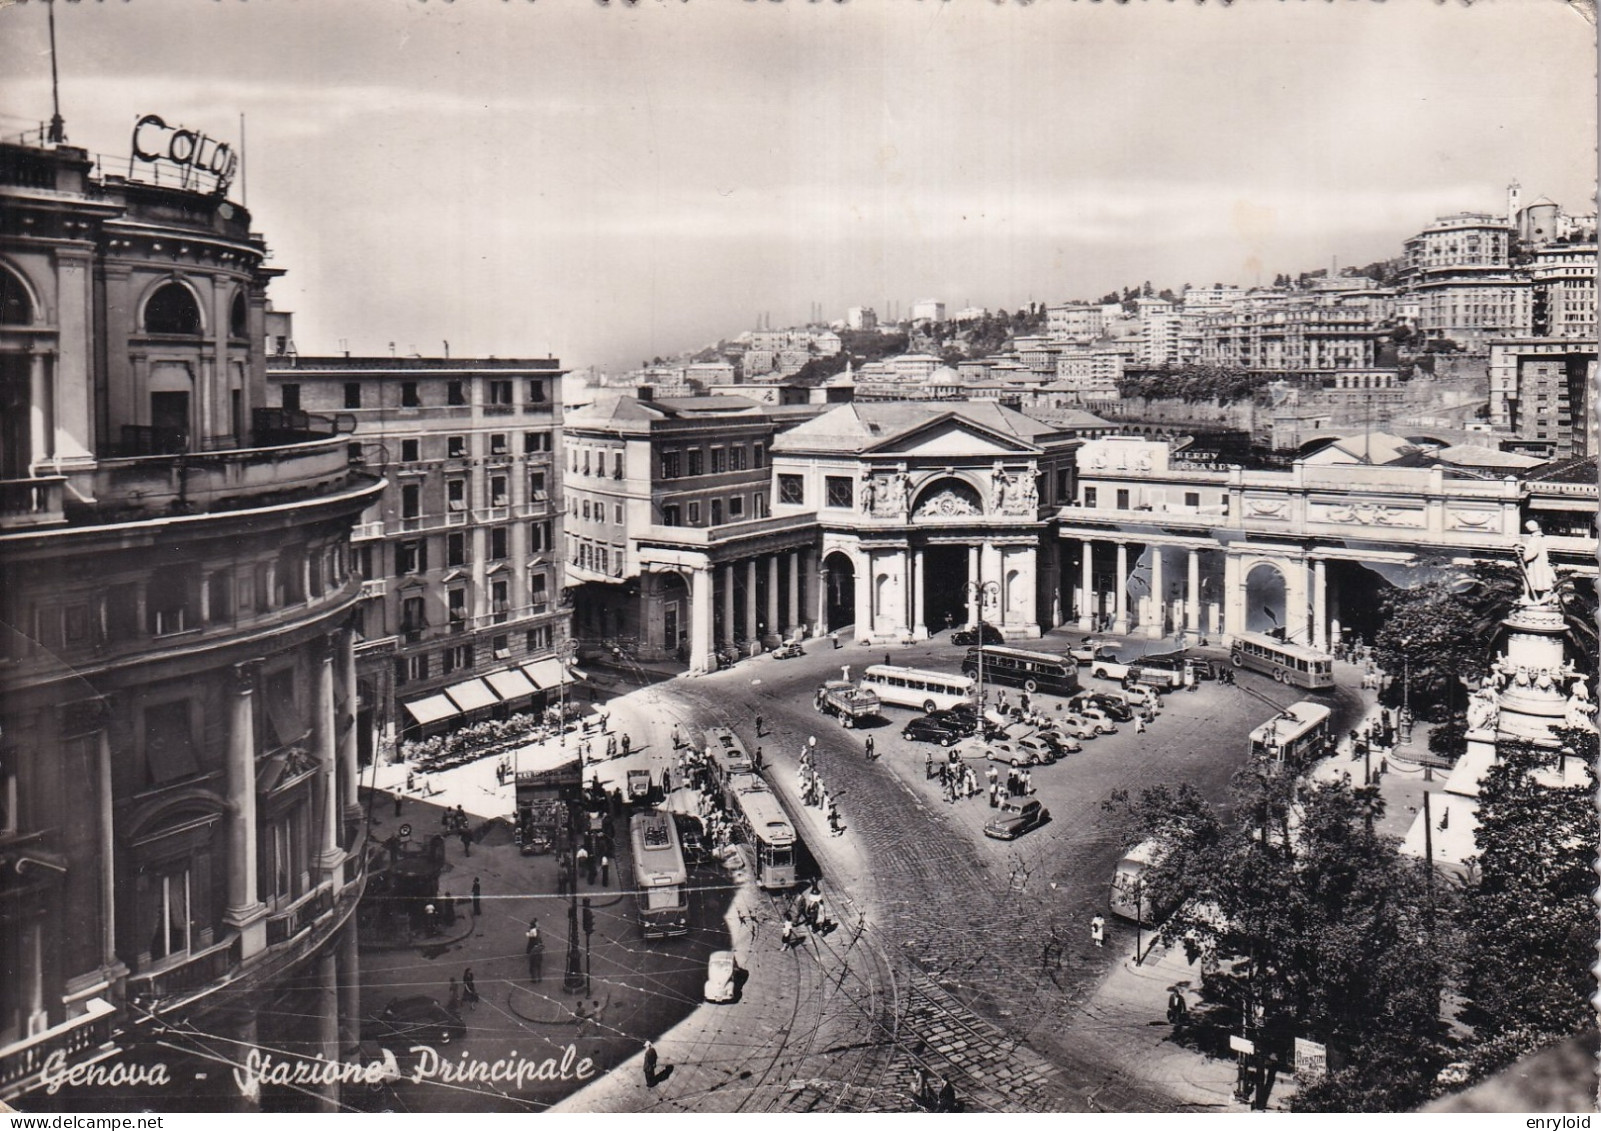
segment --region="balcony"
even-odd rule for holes
[[[278,446],[100,460],[96,466],[66,475],[73,497],[103,502],[66,503],[70,521],[128,521],[171,514],[231,511],[313,497],[337,495],[354,484],[372,481],[351,471],[345,439],[339,437]]]
[[[352,541],[356,542],[373,540],[382,538],[384,534],[384,524],[380,521],[377,522],[366,522],[357,524],[352,531]]]
[[[388,578],[382,578],[363,581],[361,587],[361,600],[367,600],[380,598],[386,595],[388,588]]]
[[[317,920],[333,909],[333,899],[332,888],[323,884],[309,893],[287,909],[268,918],[266,922],[266,939],[269,947],[286,942],[314,926]]]
[[[63,489],[66,479],[62,476],[42,477],[0,481],[0,530],[6,530],[55,525],[66,521],[62,506]]]
[[[128,997],[157,1001],[193,992],[221,980],[236,968],[240,961],[240,942],[237,934],[231,933],[223,941],[193,954],[189,958],[157,971],[130,976],[127,985]]]
[[[497,404],[486,404],[482,406],[483,415],[490,416],[513,415],[516,411],[516,406],[509,404]]]
[[[36,1083],[35,1079],[52,1057],[64,1058],[67,1065],[87,1061],[94,1050],[108,1050],[116,1009],[101,998],[92,998],[86,1004],[86,1012],[0,1051],[0,1097],[9,1099],[30,1089]]]

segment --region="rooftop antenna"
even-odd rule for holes
[[[49,129],[49,141],[54,144],[65,143],[64,120],[60,112],[54,13],[54,0],[47,7],[50,49],[53,114]]]
[[[245,140],[246,136],[245,113],[240,113],[240,142],[239,161],[240,199],[241,205],[247,206],[248,201],[247,184],[247,164],[245,160]]]

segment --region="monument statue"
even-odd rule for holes
[[[1467,708],[1467,726],[1469,730],[1493,730],[1496,725],[1499,709],[1496,690],[1493,685],[1488,682],[1470,697]]]
[[[1529,603],[1536,605],[1547,605],[1555,602],[1556,577],[1548,557],[1543,534],[1537,521],[1529,520],[1524,527],[1529,536],[1519,541],[1518,550]]]

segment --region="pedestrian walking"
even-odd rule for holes
[[[654,1088],[657,1082],[658,1053],[653,1043],[647,1040],[644,1045],[644,1051],[643,1068],[645,1081],[647,1088]]]
[[[609,887],[609,876],[611,865],[610,855],[602,854],[600,863],[601,879],[601,886],[605,887]]]
[[[629,755],[631,748],[631,737],[625,732],[621,737],[621,744],[622,754],[625,758]]]
[[[842,835],[843,829],[840,823],[840,816],[836,805],[831,804],[828,811],[828,817],[831,833],[834,836]]]
[[[471,843],[472,837],[470,832],[466,827],[462,827],[459,836],[466,856],[471,857]]]
[[[481,999],[477,989],[472,969],[469,967],[464,970],[462,977],[462,1004],[469,1008],[475,1007]]]
[[[999,788],[998,784],[992,781],[989,786],[989,797],[990,807],[995,808],[999,808]]]
[[[402,814],[403,795],[399,791],[395,791],[393,798],[394,816],[398,819]]]
[[[682,743],[680,732],[676,724],[674,725],[671,732],[671,738],[673,749],[676,751],[681,747]]]
[[[840,646],[838,631],[830,631],[828,635],[832,645],[833,649],[837,650]]]
[[[436,905],[432,902],[428,902],[424,908],[424,919],[425,933],[431,936],[437,934],[437,912]]]
[[[874,751],[875,745],[873,736],[870,735],[865,738],[865,754],[868,761],[874,760]]]
[[[1146,729],[1144,712],[1135,715],[1135,734],[1144,734]]]
[[[755,748],[752,761],[754,769],[758,771],[762,771],[764,764],[763,748],[758,744]]]
[[[783,921],[781,932],[781,950],[787,950],[792,946],[795,940],[795,928],[792,920],[787,914]]]
[[[925,780],[931,780],[934,776],[934,757],[931,749],[926,752],[925,765]]]
[[[542,982],[542,972],[544,945],[537,923],[537,918],[532,918],[525,933],[525,951],[527,958],[529,978],[532,982]]]
[[[481,899],[482,895],[481,882],[480,878],[475,877],[471,888],[472,913],[475,918],[481,915]]]
[[[1104,947],[1104,932],[1105,922],[1103,918],[1100,914],[1096,914],[1092,919],[1090,923],[1092,939],[1096,947]]]
[[[756,737],[763,737],[765,733],[764,724],[764,719],[761,713],[758,712],[755,717]]]

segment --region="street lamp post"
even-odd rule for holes
[[[577,885],[578,881],[577,852],[581,804],[569,799],[569,836],[568,853],[571,881],[570,892],[567,957],[563,983],[564,990],[571,993],[583,992],[586,984],[578,938],[579,924]],[[561,764],[565,765],[567,690],[570,664],[577,652],[577,643],[569,638],[558,646],[557,654],[561,664],[561,677],[559,705],[560,715],[558,722],[560,739]],[[583,768],[580,763],[579,788],[581,792]]]
[[[1001,585],[996,581],[992,580],[982,583],[971,580],[964,585],[964,593],[968,600],[976,602],[978,609],[978,622],[975,626],[979,647],[977,669],[978,709],[978,720],[979,734],[983,733],[984,692],[983,687],[983,647],[985,643],[983,628],[988,623],[984,614],[986,599],[992,598],[998,601]]]
[[[1409,640],[1403,640],[1403,667],[1404,671],[1403,686],[1403,703],[1400,720],[1401,728],[1401,742],[1405,745],[1410,745],[1412,740],[1412,718],[1410,710],[1410,663]]]

